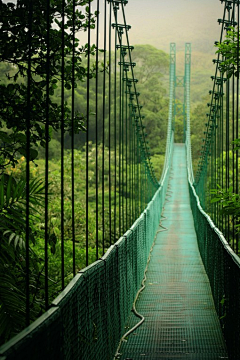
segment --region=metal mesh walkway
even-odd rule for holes
[[[168,230],[157,234],[156,241],[147,273],[146,288],[140,295],[136,305],[137,310],[145,317],[145,321],[123,344],[121,350],[121,359],[148,360],[166,359],[170,360],[185,359],[198,360],[213,359],[228,359],[224,341],[212,297],[209,282],[199,253],[189,201],[186,164],[185,148],[184,144],[175,144],[174,149],[171,177],[169,183],[169,188],[166,200],[164,214],[167,218],[162,223]],[[129,319],[126,330],[134,326],[139,320],[132,314]]]

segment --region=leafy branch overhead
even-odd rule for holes
[[[239,76],[239,39],[238,32],[236,31],[234,27],[230,27],[228,31],[227,30],[226,38],[223,42],[219,42],[215,45],[218,49],[215,53],[221,54],[223,58],[219,65],[220,70],[222,73],[226,73],[228,78],[231,78],[233,75],[237,77]]]
[[[6,64],[6,80],[0,83],[1,100],[0,105],[0,126],[4,129],[0,134],[0,167],[4,167],[6,159],[12,164],[16,163],[16,152],[25,156],[26,140],[25,132],[27,119],[30,119],[30,157],[33,161],[39,153],[33,147],[39,144],[43,146],[51,139],[46,139],[45,128],[47,118],[50,129],[58,130],[61,126],[61,119],[64,118],[64,131],[70,131],[72,127],[71,108],[66,101],[62,104],[52,98],[58,87],[63,84],[66,90],[77,87],[77,82],[82,81],[88,77],[94,77],[96,73],[96,65],[88,71],[84,59],[88,54],[93,55],[96,50],[95,45],[81,44],[76,34],[80,31],[86,31],[89,27],[94,30],[97,13],[90,13],[87,1],[80,0],[75,2],[75,14],[73,10],[73,0],[66,0],[64,10],[62,8],[62,0],[50,1],[50,8],[47,10],[47,2],[40,0],[18,0],[16,4],[10,2],[6,3],[0,0],[0,27],[1,31],[0,44],[0,61]],[[75,133],[84,130],[84,116],[75,113],[73,121]],[[32,106],[28,105],[28,97]]]

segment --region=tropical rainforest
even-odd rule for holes
[[[103,64],[103,54],[99,53],[100,64],[97,70],[93,60],[89,73],[87,69],[87,56],[95,57],[96,45],[81,45],[79,40],[75,38],[76,44],[75,83],[72,85],[70,56],[72,47],[71,28],[73,3],[69,0],[65,9],[66,27],[70,27],[70,32],[65,32],[64,104],[60,102],[61,97],[60,74],[62,70],[62,56],[59,50],[62,39],[59,18],[61,11],[61,1],[55,1],[55,6],[50,8],[50,20],[56,25],[50,29],[52,55],[46,60],[46,45],[48,38],[46,19],[41,17],[45,10],[41,0],[34,2],[33,23],[37,24],[31,43],[33,61],[31,65],[32,82],[31,111],[29,107],[28,80],[29,71],[27,45],[28,39],[26,35],[25,26],[28,22],[25,9],[28,4],[28,0],[20,0],[21,6],[17,7],[12,3],[0,2],[2,35],[0,41],[0,89],[1,93],[0,114],[0,169],[1,173],[0,186],[0,340],[2,344],[21,330],[25,324],[26,283],[24,279],[28,270],[30,284],[29,305],[31,322],[45,311],[44,289],[47,281],[49,289],[49,301],[53,300],[72,277],[73,265],[77,271],[85,266],[86,252],[85,243],[86,239],[85,200],[86,166],[88,166],[90,175],[89,184],[90,213],[88,221],[89,235],[88,259],[91,264],[96,258],[94,213],[96,173],[96,144],[101,147],[103,116],[98,118],[99,129],[98,138],[90,122],[88,145],[89,160],[86,164],[86,119],[87,105],[86,90],[89,85],[89,111],[94,117],[95,105],[95,79],[98,70],[99,88],[103,87],[104,76],[109,76],[108,64]],[[157,178],[160,179],[165,153],[168,114],[168,86],[169,54],[150,45],[136,45],[132,53],[132,60],[137,64],[134,70],[138,83],[139,98],[144,116],[143,123],[148,135],[149,149]],[[200,66],[195,68],[195,85],[192,89],[192,136],[193,158],[194,164],[199,155],[205,112],[206,99],[199,98],[206,86],[198,83],[204,72],[200,61]],[[75,191],[76,264],[73,264],[72,234],[71,225],[72,221],[71,190],[71,156],[72,136],[74,136],[75,175],[77,179]],[[84,30],[88,27],[89,9],[85,0],[78,2],[85,10],[76,12],[76,31]],[[46,146],[48,156],[49,192],[48,231],[46,239],[44,211],[46,196],[44,180],[46,168]],[[61,228],[61,200],[60,196],[62,176],[61,169],[64,162],[64,229]],[[65,261],[64,284],[61,283],[61,261],[62,257],[60,242],[62,230],[64,234],[64,255]],[[176,117],[176,141],[182,142],[183,119]],[[46,281],[45,273],[45,260],[46,240],[49,253],[48,258],[48,277]],[[94,30],[97,13],[90,15],[90,27]],[[26,258],[26,236],[29,238],[30,258]],[[48,114],[42,105],[46,100],[47,95],[49,99]],[[49,127],[46,140],[46,116],[49,120]],[[73,93],[75,98],[74,109],[70,99]],[[69,120],[73,109],[74,115],[73,125]],[[26,177],[26,169],[29,165],[30,177]],[[27,134],[26,125],[29,120],[31,125]],[[64,128],[60,121],[64,112]],[[52,69],[47,75],[45,70],[47,66]],[[99,177],[103,176],[107,178],[109,174],[101,174],[99,169]],[[28,202],[29,212],[26,217],[26,206]],[[28,188],[29,198],[25,197]],[[46,83],[49,89],[46,95]],[[102,113],[100,104],[99,114]],[[109,157],[113,156],[109,150]]]

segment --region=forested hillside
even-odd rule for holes
[[[23,213],[26,199],[23,190],[26,184],[26,159],[24,123],[23,119],[26,96],[26,74],[25,70],[17,74],[17,67],[3,61],[0,65],[0,83],[4,96],[1,109],[1,130],[0,134],[1,146],[0,163],[2,170],[2,187],[15,197],[11,200],[6,194],[7,208],[14,221],[4,220],[0,226],[4,243],[1,249],[10,264],[8,279],[3,281],[19,289],[14,295],[5,288],[3,295],[12,302],[2,302],[2,316],[6,322],[0,334],[0,340],[4,341],[20,328],[24,312],[22,305],[24,301],[24,264],[23,259],[25,251],[25,219]],[[104,70],[103,65],[99,66],[98,87],[98,105],[96,109],[96,85],[94,73],[96,69],[92,61],[92,74],[89,84],[89,107],[90,117],[95,118],[98,113],[98,133],[94,127],[94,122],[89,122],[88,165],[86,161],[86,124],[87,102],[86,94],[87,84],[86,77],[78,78],[74,93],[75,97],[74,112],[74,127],[75,175],[78,179],[75,188],[76,262],[75,266],[78,271],[85,266],[85,245],[86,237],[85,200],[86,166],[88,166],[89,215],[88,222],[89,240],[88,258],[90,263],[96,259],[95,239],[97,235],[95,222],[96,176],[108,183],[109,175],[106,168],[104,173],[97,169],[95,164],[97,151],[99,163],[107,162],[109,158],[114,158],[114,152],[108,149],[108,144],[102,145],[103,136],[107,138],[114,125],[110,123],[108,129],[103,135],[103,92]],[[64,279],[65,285],[70,279],[72,266],[72,241],[71,224],[72,220],[71,193],[71,159],[72,131],[68,116],[72,111],[71,94],[72,89],[66,83],[64,95],[64,104],[66,116],[65,127],[61,132],[59,118],[61,111],[60,107],[61,91],[60,81],[56,77],[51,84],[51,124],[49,131],[48,167],[49,171],[49,231],[47,240],[49,249],[49,300],[53,299],[61,289],[60,269],[61,255],[61,220],[59,216],[61,209],[61,169],[63,162],[65,167],[64,180],[64,233],[65,261]],[[132,55],[132,61],[136,63],[134,70],[135,76],[138,80],[137,87],[143,116],[142,120],[148,135],[148,143],[156,176],[160,178],[163,165],[166,141],[168,114],[168,92],[169,54],[150,45],[135,45]],[[35,81],[34,106],[38,118],[31,133],[30,164],[31,189],[32,193],[31,204],[33,211],[30,218],[32,231],[31,238],[32,309],[31,318],[36,318],[44,309],[44,291],[44,215],[42,211],[44,204],[44,183],[46,146],[44,128],[44,111],[41,106],[42,93],[41,88],[46,86],[36,74]],[[198,157],[204,122],[206,100],[200,97],[207,92],[206,68],[207,60],[205,56],[199,53],[197,63],[193,61],[192,72],[192,142],[194,161]],[[103,202],[108,208],[113,198],[104,187],[98,187],[99,199],[98,210],[101,217]],[[108,75],[110,70],[107,65],[105,72],[105,94],[113,97],[113,88],[109,91]],[[182,120],[178,119],[176,138],[180,142],[183,128]],[[182,52],[177,56],[178,75],[182,75],[181,66]],[[105,223],[105,234],[107,239],[111,238],[110,224]],[[102,235],[102,229],[99,225],[98,234],[100,247]],[[10,324],[7,314],[17,314]],[[83,58],[81,65],[83,74],[87,61]],[[130,171],[127,161],[122,163],[126,172]],[[114,112],[114,106],[105,109],[105,113]],[[119,70],[115,75],[118,82],[120,74]],[[61,144],[64,144],[64,154],[61,153]],[[104,58],[99,54],[100,64]],[[15,313],[20,304],[20,312]],[[114,160],[119,163],[118,155]],[[126,188],[126,197],[130,196]],[[117,180],[116,185],[118,191],[119,184]],[[117,139],[116,146],[120,146]],[[110,242],[105,243],[106,248]],[[16,271],[16,266],[21,271]]]
[[[135,75],[138,80],[138,90],[140,93],[140,101],[143,106],[144,124],[147,130],[151,155],[156,157],[153,161],[154,165],[158,159],[163,163],[162,155],[164,155],[168,112],[168,75],[169,65],[168,54],[161,50],[157,49],[150,45],[135,45],[133,53],[133,61],[137,64],[135,68]],[[193,155],[194,159],[199,155],[200,137],[200,133],[204,131],[204,124],[208,91],[211,87],[212,64],[209,60],[209,54],[199,53],[193,52],[192,61],[191,88],[191,104],[192,136]],[[85,142],[84,121],[86,114],[86,82],[79,82],[78,86],[75,91],[75,110],[79,115],[79,130],[75,137],[75,144],[76,148],[83,149]],[[56,157],[60,158],[60,136],[57,131],[53,131],[49,155],[50,159]],[[15,70],[8,64],[1,63],[1,82],[6,83],[7,79],[5,74],[9,74],[12,78]],[[184,51],[177,53],[177,75],[183,75],[184,71]],[[95,90],[93,78],[90,96],[90,110],[94,115],[95,111],[94,106]],[[52,96],[52,101],[59,104],[60,92],[60,88],[57,88]],[[71,138],[67,131],[65,135],[65,149],[70,148]],[[99,111],[100,116],[99,121],[99,138],[101,138],[101,124],[103,120],[101,117],[101,101],[99,101],[100,106]],[[38,147],[38,157],[44,157],[44,147]],[[95,131],[91,128],[90,135],[90,141],[95,142]],[[71,95],[71,91],[65,91],[65,98],[67,102]],[[99,89],[103,80],[103,76],[99,76]],[[160,170],[157,165],[156,170],[159,177],[160,175]],[[181,121],[178,128],[181,129]],[[175,138],[179,139],[177,133]],[[18,78],[18,83],[22,81]]]
[[[95,27],[99,13],[97,9],[91,10],[88,1],[80,1],[76,11],[74,1],[12,1],[1,1],[0,76],[1,101],[0,106],[0,214],[0,343],[3,343],[42,314],[78,271],[98,259],[129,229],[146,207],[158,186],[152,166],[158,180],[163,167],[168,123],[169,63],[168,47],[170,41],[178,42],[180,36],[190,34],[175,22],[170,29],[177,37],[172,38],[167,20],[153,22],[153,18],[160,15],[156,11],[149,26],[145,11],[141,22],[141,13],[146,4],[138,12],[138,26],[156,29],[149,37],[139,36],[138,29],[134,49],[126,43],[126,39],[121,43],[123,30],[116,20],[115,28],[108,24],[114,35],[108,42]],[[208,52],[204,53],[201,45],[210,43],[205,31],[204,36],[197,48],[193,43],[192,64],[192,141],[194,162],[198,159],[201,143],[201,134],[204,130],[205,102],[201,99],[208,91],[212,70]],[[183,141],[183,119],[179,116],[176,120],[175,141]],[[183,75],[184,63],[184,53],[177,48],[177,75]],[[201,37],[202,33],[192,19],[186,26],[194,31],[196,43]],[[185,16],[178,2],[173,11],[181,10],[181,16]],[[158,25],[165,25],[165,35],[159,30]],[[100,12],[106,13],[102,6],[111,2],[101,2]],[[164,7],[169,7],[169,2],[157,2]],[[116,48],[110,45],[115,36]],[[164,48],[163,40],[168,43]],[[134,77],[131,72],[134,66]],[[170,15],[172,10],[166,9]],[[181,106],[181,96],[178,100]]]
[[[46,161],[45,107],[41,105],[46,101],[46,82],[40,65],[33,68],[33,84],[32,101],[33,117],[31,121],[29,154],[30,180],[29,185],[31,210],[29,215],[30,229],[30,255],[31,289],[30,298],[31,308],[30,319],[33,320],[44,311],[44,289],[46,284],[44,258],[45,249],[48,248],[48,273],[49,301],[53,300],[63,287],[61,278],[62,242],[64,238],[64,253],[65,261],[63,282],[66,285],[72,277],[72,267],[77,271],[86,266],[86,167],[88,167],[88,260],[91,264],[96,258],[96,240],[97,236],[99,249],[110,245],[110,241],[117,241],[112,238],[111,224],[104,220],[102,213],[123,199],[119,198],[121,179],[115,177],[116,196],[108,190],[110,174],[114,177],[114,167],[103,169],[96,165],[96,154],[99,164],[111,162],[124,168],[123,176],[130,171],[130,164],[115,151],[109,148],[107,140],[103,146],[103,136],[108,140],[109,130],[113,134],[114,123],[110,123],[104,128],[103,123],[110,114],[114,120],[114,106],[106,105],[103,112],[103,96],[113,97],[114,87],[110,91],[108,77],[111,70],[106,63],[104,72],[103,55],[99,52],[98,83],[98,103],[96,107],[96,65],[92,56],[89,84],[89,107],[87,111],[87,99],[86,60],[84,56],[79,65],[79,77],[74,88],[74,130],[70,121],[73,103],[71,101],[72,89],[65,77],[64,103],[61,103],[61,81],[55,72],[50,82],[48,150]],[[26,149],[27,77],[25,62],[21,61],[16,66],[6,50],[9,59],[0,63],[0,84],[3,97],[0,109],[1,130],[0,134],[1,204],[4,214],[1,218],[0,230],[2,239],[1,248],[1,283],[9,285],[0,290],[0,320],[3,325],[0,329],[0,342],[4,342],[15,333],[19,331],[24,323],[25,312],[24,303],[26,299],[25,290],[25,277],[26,261],[25,257],[26,231],[26,187],[28,181],[26,177]],[[137,61],[136,72],[140,103],[144,105],[144,122],[148,135],[149,147],[151,151],[153,164],[156,170],[156,176],[160,178],[164,158],[168,112],[167,92],[162,82],[163,76],[168,73],[169,61],[168,54],[149,46],[135,46],[133,61]],[[74,150],[75,200],[75,247],[76,263],[73,265],[72,194],[72,134],[74,134]],[[45,190],[46,162],[48,167],[48,210],[47,235],[45,235],[46,223],[44,209]],[[86,159],[86,115],[88,110],[90,115],[88,145],[88,163]],[[115,212],[115,230],[120,234],[119,213]],[[131,200],[130,190],[123,182],[125,199]],[[61,123],[61,106],[65,107],[64,129]],[[64,227],[61,222],[62,202],[64,198]],[[127,151],[121,148],[118,135],[116,141],[117,150]],[[98,211],[99,226],[96,230],[95,211]],[[98,133],[93,126],[97,114]],[[115,80],[119,82],[120,72],[117,71]],[[98,204],[96,210],[96,190],[98,193]],[[115,104],[119,106],[119,92]],[[7,262],[8,274],[4,271]],[[12,293],[11,287],[17,291]],[[96,182],[100,187],[96,189]],[[62,171],[64,163],[64,175]]]

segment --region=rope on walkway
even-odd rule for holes
[[[114,357],[114,360],[120,359],[121,356],[120,349],[123,341],[127,341],[126,338],[136,329],[143,323],[145,319],[143,315],[139,314],[136,309],[136,302],[140,294],[145,288],[145,282],[147,278],[146,274],[147,272],[149,263],[151,258],[151,254],[153,250],[156,240],[157,234],[160,232],[166,231],[169,229],[162,225],[162,221],[166,220],[167,218],[166,217],[162,215],[164,211],[164,206],[163,208],[160,221],[159,226],[161,229],[157,231],[151,248],[144,273],[144,277],[141,284],[141,288],[138,291],[134,301],[132,311],[137,317],[141,319],[138,323],[124,334],[120,340],[119,344]]]

